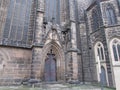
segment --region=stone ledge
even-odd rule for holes
[[[67,50],[67,54],[69,52],[78,52],[76,53],[81,54],[81,51],[79,49],[69,48],[71,49]]]

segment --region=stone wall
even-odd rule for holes
[[[31,73],[31,61],[32,55],[31,50],[27,49],[18,48],[6,47],[0,47],[0,85],[8,85],[17,84],[22,80],[26,78],[29,78]]]
[[[92,5],[94,6],[91,6],[91,7],[87,9],[87,17],[88,21],[87,25],[88,29],[87,33],[88,35],[87,34],[88,39],[90,50],[89,49],[90,59],[89,57],[91,65],[93,64],[94,66],[95,67],[91,69],[96,72],[95,75],[96,73],[95,77],[95,79],[97,75],[97,80],[99,83],[100,79],[99,72],[96,70],[94,69],[97,69],[97,62],[96,64],[97,58],[95,56],[95,46],[97,42],[101,42],[103,44],[104,48],[105,57],[105,61],[103,64],[101,61],[101,66],[105,66],[104,67],[106,71],[106,76],[108,80],[109,83],[107,83],[108,87],[109,85],[112,86],[111,71],[109,59],[109,58],[108,54],[109,55],[107,46],[106,37],[104,29],[103,25],[104,27],[104,23],[103,18],[101,7],[101,2],[99,3],[97,2]],[[95,30],[94,30],[95,28],[93,26],[93,18],[92,14],[93,10],[94,10],[97,9],[98,11],[97,13],[101,16],[97,17],[100,19],[98,19],[99,27]]]
[[[111,72],[109,70],[108,74],[111,73],[112,75],[112,77],[109,81],[110,83],[112,78],[113,80],[113,86],[116,87],[116,90],[120,89],[119,84],[120,77],[119,79],[118,75],[120,74],[120,69],[119,71],[120,65],[119,67],[120,63],[118,61],[119,65],[118,63],[117,65],[113,63],[114,61],[112,57],[113,57],[111,47],[111,41],[115,38],[116,38],[120,39],[120,25],[119,27],[120,21],[120,16],[119,15],[120,11],[119,13],[118,3],[114,0],[111,0],[101,3],[101,7],[102,11],[103,20],[105,28],[105,33],[107,46],[109,53],[108,51],[109,56],[108,54],[110,62],[110,66],[108,66],[112,69]],[[109,4],[111,4],[112,5],[114,10],[115,10],[115,14],[117,21],[117,23],[115,24],[110,25],[108,24],[108,20],[106,16],[105,11]]]
[[[88,37],[86,32],[87,32],[86,28],[87,29],[85,22],[82,22],[80,25],[80,30],[81,44],[81,51],[82,55],[81,60],[81,66],[79,66],[79,70],[80,68],[81,70],[82,77],[81,78],[83,82],[96,82],[97,81],[96,74],[95,66],[94,59],[91,59],[91,55],[90,57],[91,53],[92,52],[88,50],[90,50],[89,46],[89,42]],[[94,76],[93,74],[94,72]]]

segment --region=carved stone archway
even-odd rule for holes
[[[50,53],[50,52],[52,48],[52,52],[55,56],[56,62],[56,77],[57,81],[63,81],[64,80],[65,66],[64,52],[62,47],[58,44],[57,45],[56,41],[53,41],[49,43],[44,46],[42,52],[42,57],[41,61],[42,59],[41,64],[41,77],[43,81],[45,76],[44,75],[45,65],[45,61],[48,56],[47,54]]]

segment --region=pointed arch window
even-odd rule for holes
[[[100,58],[98,59],[102,61],[103,60],[105,60],[104,49],[103,44],[99,42],[99,43],[96,44],[95,53],[96,51],[96,57]]]
[[[108,21],[108,25],[112,25],[117,23],[117,18],[116,20],[115,12],[114,8],[110,5],[106,8],[106,16]]]
[[[113,40],[112,44],[112,48],[114,59],[114,61],[120,61],[120,40],[116,39],[114,40]]]
[[[28,44],[25,42],[28,42],[29,29],[30,19],[32,4],[32,0],[8,0],[10,1],[7,13],[6,21],[3,33],[3,37],[5,40],[9,40],[6,42],[4,43],[6,44],[8,42],[10,43],[8,44],[15,45],[19,44],[19,42],[22,44]]]

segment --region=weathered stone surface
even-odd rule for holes
[[[6,47],[0,47],[0,51],[1,53],[0,53],[1,57],[4,57],[4,63],[2,68],[1,66],[0,73],[0,78],[1,78],[6,81],[0,81],[0,85],[6,84],[6,82],[9,84],[13,84],[14,80],[19,79],[23,80],[22,79],[30,77],[31,69],[31,64],[32,54],[31,50],[18,48]],[[1,54],[2,53],[2,55]]]
[[[60,17],[56,16],[60,18],[60,25],[56,24],[53,19],[51,22],[44,22],[45,16],[45,11],[46,9],[44,0],[32,0],[32,5],[30,10],[31,12],[30,17],[29,30],[26,34],[26,44],[22,45],[23,42],[21,41],[16,42],[16,41],[9,38],[3,38],[3,30],[6,19],[9,2],[11,0],[1,0],[0,3],[0,39],[2,46],[0,46],[0,85],[4,85],[17,84],[23,80],[30,78],[32,78],[40,80],[45,81],[45,67],[47,59],[52,60],[49,54],[53,55],[52,58],[55,59],[56,71],[56,77],[57,81],[63,81],[65,82],[73,80],[73,82],[78,80],[81,82],[99,83],[100,81],[97,58],[96,57],[97,53],[96,52],[96,46],[98,42],[103,44],[103,48],[105,60],[101,62],[101,66],[104,67],[106,76],[107,86],[111,86],[116,87],[119,85],[119,78],[118,76],[119,72],[120,64],[114,65],[113,66],[110,46],[111,40],[115,38],[120,39],[120,13],[117,2],[114,0],[104,0],[101,2],[94,1],[93,4],[88,7],[85,13],[81,15],[76,15],[78,14],[77,9],[77,5],[76,0],[60,0],[60,7],[56,7],[60,10]],[[117,21],[117,23],[109,26],[108,18],[106,14],[106,10],[108,5],[112,5]],[[95,19],[93,11],[96,11],[97,19],[96,17],[97,22],[95,23],[99,24],[97,28],[94,28]],[[79,21],[77,16],[82,16],[79,18],[83,21],[77,22]],[[59,5],[58,3],[57,1],[57,5]],[[14,34],[17,32],[13,32]],[[20,38],[21,40],[24,38]],[[17,28],[19,27],[14,27]]]

